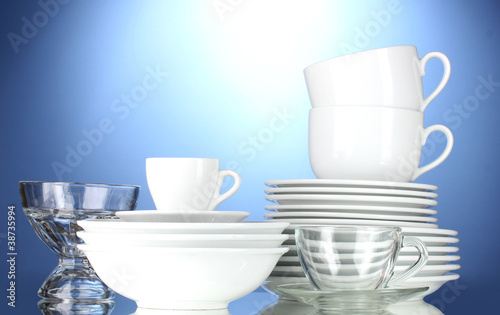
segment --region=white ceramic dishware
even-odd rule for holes
[[[325,179],[290,179],[288,180],[271,180],[264,182],[267,186],[279,188],[296,187],[320,187],[343,188],[366,188],[389,189],[396,189],[418,191],[434,191],[438,189],[438,187],[434,185],[415,183],[396,182],[368,180],[347,180]]]
[[[284,188],[271,188],[265,189],[265,194],[318,194],[339,195],[378,196],[397,196],[419,198],[430,198],[434,199],[438,197],[438,194],[431,192],[407,190],[393,189],[356,188],[320,187],[288,187]]]
[[[88,220],[86,221],[78,221],[77,224],[81,226],[86,232],[97,233],[109,233],[164,234],[281,234],[283,230],[289,226],[289,222],[257,222],[249,221],[233,223],[175,223],[153,222],[122,222],[118,220]]]
[[[145,247],[196,248],[275,248],[280,246],[284,241],[288,239],[288,236],[283,234],[138,234],[132,233],[128,234],[96,233],[92,233],[80,231],[76,234],[88,245],[107,245],[115,247],[134,247],[138,246]]]
[[[398,287],[404,288],[408,288],[420,286],[428,286],[429,290],[412,298],[411,300],[420,300],[436,291],[448,281],[455,281],[460,278],[460,274],[453,273],[449,273],[441,276],[413,277],[409,279],[402,283],[398,284]]]
[[[426,266],[437,265],[443,265],[447,264],[451,262],[455,262],[461,259],[461,257],[457,255],[444,255],[434,254],[433,249],[436,247],[427,246],[428,252],[428,258]],[[291,266],[300,267],[300,261],[298,256],[282,256],[278,262],[276,266]],[[399,255],[396,261],[396,266],[408,266],[413,264],[418,259],[418,255]],[[343,253],[338,255],[342,257]]]
[[[309,157],[312,170],[318,179],[345,179],[410,182],[442,163],[449,155],[453,146],[453,136],[451,131],[443,125],[433,125],[427,128],[423,128],[424,118],[423,113],[411,110],[382,107],[358,106],[335,106],[310,109],[309,118]],[[443,133],[447,140],[446,146],[440,156],[424,166],[419,167],[422,150],[430,134],[438,130]]]
[[[311,218],[299,219],[294,218],[292,219],[274,219],[267,222],[287,222],[293,224],[294,226],[307,225],[322,225],[326,226],[337,225],[342,225],[355,226],[359,225],[366,226],[374,226],[401,227],[412,227],[427,228],[438,229],[438,225],[433,223],[425,223],[402,221],[373,220],[353,219],[309,219]]]
[[[261,285],[269,275],[278,260],[287,249],[283,248],[234,249],[226,248],[175,248],[135,247],[115,248],[111,246],[78,245],[80,249],[86,254],[95,270],[102,280],[118,293],[136,302],[139,309],[157,309],[192,310],[223,309],[227,308],[229,302],[244,296],[253,291]]]
[[[427,265],[421,268],[422,269],[413,275],[416,277],[441,276],[446,274],[451,271],[455,271],[461,268],[461,266],[457,264],[441,264],[439,265]],[[342,266],[342,276],[338,276],[347,282],[351,280],[355,281],[358,276],[358,272],[359,268],[373,268],[374,264],[366,265],[361,265],[347,264]],[[292,275],[297,276],[304,275],[304,269],[300,266],[285,266],[277,265],[273,270],[272,275]],[[401,265],[395,265],[393,271],[397,273],[402,272],[407,269],[417,261],[418,257],[411,264]],[[333,267],[326,263],[315,267],[320,270],[325,271]],[[382,264],[383,260],[379,263]]]
[[[369,290],[380,289],[402,282],[420,272],[425,265],[428,255],[425,244],[415,237],[404,237],[399,227],[354,226],[298,226],[295,232],[298,254],[303,271],[313,287],[317,290],[346,289]],[[420,255],[413,265],[397,273],[393,271],[396,258],[401,247],[415,247]],[[295,267],[280,267],[290,269]],[[342,254],[347,257],[337,255]]]
[[[431,207],[437,205],[437,201],[432,199],[401,197],[377,196],[340,195],[303,194],[287,194],[285,195],[266,195],[265,199],[275,202],[281,205],[347,205],[380,206],[408,207],[421,208]]]
[[[146,167],[147,183],[157,209],[159,211],[198,210],[213,210],[222,202],[234,194],[240,186],[241,180],[239,174],[232,170],[219,170],[219,159],[201,158],[146,158]],[[224,178],[228,176],[234,178],[234,184],[224,193],[220,194]]]
[[[311,103],[313,108],[332,106],[386,106],[423,112],[432,100],[442,91],[450,77],[451,69],[449,59],[441,52],[431,52],[419,59],[416,47],[412,46],[393,46],[359,52],[334,58],[313,64],[304,70],[305,77]],[[432,58],[436,58],[442,61],[445,69],[441,80],[435,90],[424,99],[422,83],[422,78],[425,74],[426,63]]]
[[[250,215],[250,212],[236,211],[209,211],[197,210],[175,211],[140,210],[136,211],[122,211],[121,213],[117,213],[117,217],[122,221],[129,222],[177,222],[206,223],[210,222],[215,223],[229,223],[238,222],[244,219]]]
[[[434,217],[410,216],[382,215],[374,214],[344,213],[342,212],[319,212],[309,211],[307,212],[272,212],[264,214],[264,218],[269,219],[285,219],[289,218],[306,219],[311,218],[334,219],[353,219],[376,220],[401,221],[406,222],[437,222],[437,218]]]
[[[425,216],[438,214],[436,210],[423,208],[406,208],[402,207],[380,206],[346,205],[280,205],[277,204],[273,205],[268,205],[264,207],[267,210],[278,212],[301,212],[305,211],[326,212],[342,212],[347,213],[370,214],[390,215],[407,216]]]

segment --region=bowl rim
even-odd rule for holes
[[[284,247],[266,248],[176,248],[162,247],[140,246],[133,246],[113,247],[102,245],[96,245],[78,244],[77,247],[86,253],[104,253],[113,254],[121,252],[126,252],[132,255],[136,255],[137,253],[146,252],[150,254],[177,254],[200,255],[226,254],[238,256],[239,255],[268,255],[283,254],[287,252],[288,248]]]
[[[136,185],[123,184],[103,183],[94,183],[78,182],[74,182],[54,181],[37,181],[27,180],[23,180],[18,182],[20,183],[18,184],[25,184],[25,183],[30,184],[34,184],[47,183],[52,184],[73,185],[85,185],[106,186],[127,187],[135,188],[139,188],[142,186]]]

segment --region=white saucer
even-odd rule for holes
[[[125,222],[118,220],[81,220],[76,222],[87,232],[108,233],[118,233],[171,234],[279,234],[290,225],[285,222],[270,222],[272,221],[258,222],[246,221],[234,223],[175,223],[153,222]]]
[[[264,214],[264,218],[302,218],[300,219],[309,218],[343,218],[356,219],[379,220],[397,221],[416,222],[437,222],[437,218],[433,217],[409,216],[382,215],[374,214],[345,213],[339,212],[330,213],[328,212],[315,212],[311,211],[309,212],[273,212]]]
[[[396,189],[361,188],[330,187],[286,187],[282,188],[269,188],[264,190],[268,194],[323,194],[338,195],[338,194],[349,195],[390,196],[415,197],[420,198],[429,198],[434,199],[438,197],[438,194],[432,192],[408,190]]]
[[[401,189],[421,191],[433,191],[438,189],[438,186],[424,184],[397,182],[380,181],[362,180],[339,180],[317,179],[292,179],[290,180],[272,180],[264,182],[267,186],[282,187],[346,187],[369,188],[378,188],[382,187],[390,189]]]
[[[403,227],[416,227],[437,229],[438,225],[431,223],[420,223],[401,221],[370,220],[354,219],[274,219],[267,222],[288,222],[295,225],[335,225],[361,225],[380,226]]]
[[[220,223],[232,223],[241,221],[250,215],[250,212],[234,211],[198,211],[194,210],[184,211],[169,211],[147,210],[135,210],[133,211],[117,211],[116,214],[122,221],[129,222],[170,222],[175,223],[186,222],[209,223],[215,222]]]
[[[404,207],[423,208],[435,206],[437,205],[437,201],[432,199],[418,198],[396,197],[372,196],[340,195],[325,195],[303,194],[289,194],[285,195],[269,195],[265,196],[266,199],[277,203],[281,205],[350,205],[391,206]]]
[[[356,213],[361,213],[387,215],[414,216],[436,215],[437,211],[432,209],[420,208],[410,208],[386,206],[355,205],[282,205],[274,204],[265,206],[266,210],[281,212],[301,212],[307,210],[307,211],[324,212],[333,212]]]

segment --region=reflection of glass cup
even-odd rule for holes
[[[416,237],[403,237],[400,227],[325,226],[297,226],[295,235],[299,259],[306,275],[314,288],[318,290],[343,289],[359,289],[372,290],[386,287],[408,279],[418,272],[425,265],[428,256],[426,246]],[[414,246],[419,252],[418,260],[411,266],[399,274],[393,274],[394,266],[401,247]]]
[[[70,300],[84,300],[88,301],[110,299],[114,297],[114,292],[107,287],[95,273],[83,252],[78,249],[77,245],[84,242],[77,237],[76,232],[83,230],[76,224],[77,220],[104,218],[114,218],[117,210],[133,210],[136,206],[139,190],[139,186],[79,183],[23,181],[19,183],[24,213],[38,236],[47,246],[59,256],[59,265],[44,282],[38,292],[40,297],[50,300],[66,301],[71,304],[78,305],[84,305],[81,303],[70,303]],[[43,306],[45,310],[50,309]]]
[[[146,169],[148,186],[158,211],[198,210],[213,210],[223,201],[230,197],[239,189],[241,182],[241,178],[235,171],[229,170],[219,170],[219,159],[201,158],[148,158],[146,161]],[[234,177],[234,185],[224,193],[220,193],[223,181],[226,176]]]

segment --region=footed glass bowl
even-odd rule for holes
[[[78,249],[77,245],[84,242],[77,237],[76,232],[83,230],[75,223],[79,220],[107,218],[115,218],[115,212],[122,210],[132,210],[136,207],[139,191],[139,186],[105,184],[54,182],[24,181],[19,183],[23,209],[31,225],[40,239],[53,251],[59,256],[59,264],[44,282],[37,293],[41,298],[52,300],[97,300],[110,299],[114,298],[114,292],[106,286],[96,274],[83,252]]]

